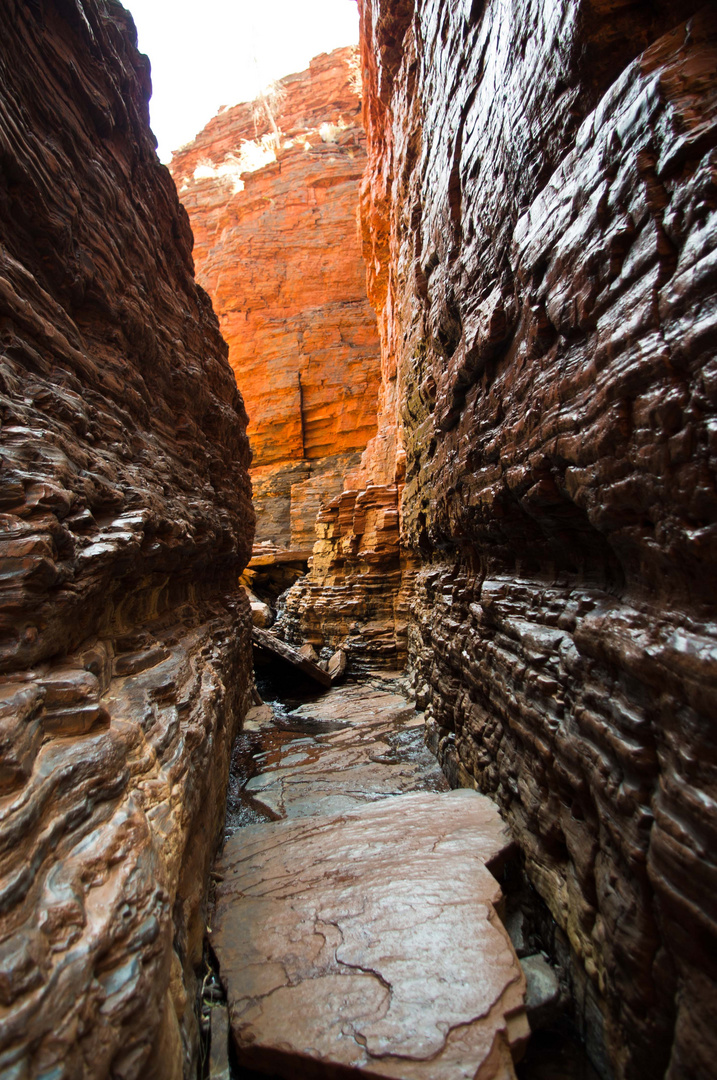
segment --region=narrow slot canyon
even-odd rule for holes
[[[306,69],[284,74],[253,100],[227,104],[163,166],[150,125],[151,70],[131,14],[116,0],[0,0],[0,1076],[5,1080],[350,1080],[712,1080],[717,1067],[717,10],[690,0],[358,0],[359,42],[316,55]]]

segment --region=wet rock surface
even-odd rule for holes
[[[371,298],[377,309],[382,345],[382,407],[375,444],[393,448],[405,556],[394,557],[408,601],[408,652],[438,754],[454,780],[496,795],[521,847],[531,880],[570,942],[581,1019],[595,1046],[603,1040],[617,1077],[711,1077],[717,1053],[711,1017],[717,1005],[715,878],[714,593],[715,447],[714,347],[717,324],[715,261],[716,24],[712,5],[567,3],[471,4],[361,0],[365,109],[369,163],[361,198]]]
[[[331,690],[313,702],[301,705],[289,712],[284,729],[277,732],[274,711],[267,705],[250,710],[243,731],[259,731],[262,739],[255,741],[254,759],[256,772],[243,788],[253,806],[272,818],[301,817],[312,814],[340,812],[386,797],[417,791],[448,791],[448,785],[434,756],[425,748],[423,718],[399,693],[392,691],[391,680],[373,679]]]
[[[492,874],[506,859],[511,843],[492,802],[470,791],[449,791],[433,757],[423,747],[420,717],[387,680],[338,688],[292,711],[277,731],[269,705],[250,711],[242,738],[253,739],[257,772],[244,787],[256,808],[277,821],[231,829],[216,871],[217,883],[211,935],[228,1001],[234,1041],[241,1067],[290,1078],[302,1076],[376,1075],[399,1078],[510,1077],[528,1033],[523,1004],[525,985],[522,970],[495,909],[501,906],[500,888]]]
[[[245,706],[250,658],[248,605],[236,593],[236,578],[250,555],[253,528],[245,415],[211,305],[192,277],[191,232],[168,172],[157,160],[148,123],[149,65],[138,52],[132,19],[118,3],[4,2],[0,46],[0,761],[0,1073],[7,1078],[177,1077],[195,1070],[197,1034],[193,1000],[204,929],[207,878],[221,828],[232,739]]]

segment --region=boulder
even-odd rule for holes
[[[340,682],[343,678],[346,672],[347,664],[347,658],[346,653],[339,648],[331,657],[328,662],[327,670],[333,684]]]
[[[254,626],[252,630],[252,641],[257,646],[281,660],[290,664],[312,678],[323,686],[329,688],[332,684],[329,674],[311,660],[267,630]]]
[[[274,614],[271,607],[266,603],[257,600],[252,602],[250,605],[253,625],[257,627],[267,629],[274,623]]]
[[[452,790],[391,797],[359,810],[246,827],[229,838],[218,866],[217,900],[212,938],[227,995],[234,1041],[241,1066],[284,1078],[357,1075],[410,1080],[514,1080],[513,1057],[519,1057],[529,1031],[524,1009],[525,977],[496,911],[502,891],[488,868],[503,858],[511,842],[493,802],[473,792]]]
[[[533,1031],[553,1023],[563,1010],[564,1004],[561,999],[560,986],[557,974],[542,954],[538,953],[520,959],[520,963],[526,978],[526,1009],[530,1026]]]

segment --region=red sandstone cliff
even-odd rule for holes
[[[0,41],[0,534],[0,1074],[21,1077],[168,1077],[196,1075],[195,970],[201,965],[208,869],[221,829],[231,742],[244,706],[249,667],[248,610],[236,597],[236,579],[250,554],[253,528],[244,412],[211,305],[193,278],[190,227],[167,170],[158,163],[148,125],[149,65],[138,52],[132,19],[118,3],[4,0]]]
[[[361,198],[370,295],[377,309],[383,351],[379,431],[352,486],[319,516],[324,535],[309,580],[292,589],[287,606],[290,629],[297,636],[326,628],[361,651],[364,625],[382,636],[399,649],[406,621],[410,662],[438,754],[457,781],[478,786],[499,800],[523,851],[527,874],[557,922],[555,949],[570,967],[577,1013],[596,1061],[605,1043],[617,1077],[709,1078],[714,1074],[717,995],[715,698],[717,460],[715,449],[716,240],[717,38],[714,11],[694,4],[616,5],[600,1],[414,5],[411,0],[361,0],[364,110],[370,160]],[[347,604],[339,617],[330,599]]]
[[[379,378],[379,350],[375,316],[366,298],[365,277],[357,226],[358,186],[365,162],[357,50],[345,47],[312,60],[309,70],[283,78],[266,97],[221,111],[191,143],[173,156],[171,169],[195,235],[194,254],[198,277],[210,294],[229,348],[229,358],[247,404],[253,458],[252,475],[258,523],[257,539],[309,553],[315,539],[314,524],[320,502],[341,492],[345,473],[356,464],[376,425],[376,400]]]

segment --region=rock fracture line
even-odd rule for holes
[[[450,790],[422,741],[422,719],[385,679],[330,690],[318,703],[303,706],[292,715],[313,723],[312,731],[258,756],[259,771],[249,782],[252,802],[277,820],[241,828],[229,836],[217,865],[217,891],[211,938],[226,992],[234,1043],[241,1066],[287,1079],[362,1076],[433,1080],[514,1077],[513,1060],[519,1056],[529,1033],[524,1004],[526,980],[500,917],[501,891],[495,876],[509,854],[510,838],[493,802],[471,790]],[[249,713],[248,729],[269,725],[267,708]]]

